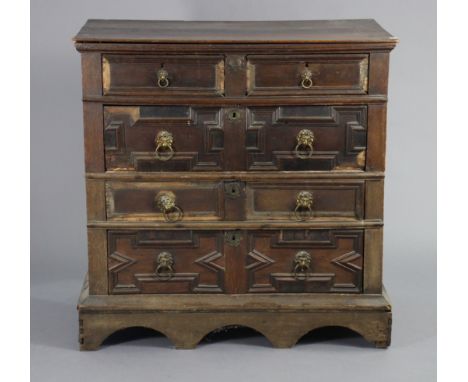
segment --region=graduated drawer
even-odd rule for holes
[[[191,106],[179,105],[149,106],[104,106],[104,138],[106,170],[119,170],[148,172],[157,171],[228,171],[232,170],[301,171],[364,170],[367,144],[367,106],[293,105],[232,108]]]
[[[268,182],[262,183],[258,182],[246,183],[246,220],[273,220],[300,221],[348,219],[355,219],[360,220],[364,218],[365,180],[343,181],[320,181],[283,182],[279,183]]]
[[[314,55],[253,55],[247,56],[247,95],[309,95],[332,94],[366,94],[368,89],[368,54],[316,54]]]
[[[350,179],[285,181],[278,179],[269,181],[207,180],[200,180],[188,182],[168,181],[124,181],[110,180],[105,183],[106,213],[108,221],[135,221],[162,222],[167,224],[192,222],[235,221],[265,222],[280,221],[287,223],[335,221],[377,220],[382,219],[383,180]]]
[[[275,292],[284,293],[333,292],[356,293],[362,291],[362,280],[364,236],[364,230],[344,230],[322,229],[292,230],[285,229],[276,231],[248,231],[247,236],[247,251],[245,262],[247,285],[247,291],[251,293],[262,293]]]
[[[106,197],[107,219],[111,221],[158,221],[171,223],[178,221],[207,221],[222,220],[224,216],[224,192],[221,182],[199,182],[195,183],[185,182],[125,182],[111,181],[106,183]]]
[[[108,245],[107,259],[108,289],[110,294],[147,293],[153,294],[164,293],[327,293],[358,293],[362,291],[364,244],[364,229],[298,229],[264,230],[116,230],[107,231]]]
[[[108,234],[108,255],[107,259],[109,294],[146,293],[219,293],[224,291],[225,260],[223,246],[223,231],[204,231],[176,230],[172,231],[152,230],[127,231],[122,230],[110,230]]]
[[[102,56],[102,66],[103,88],[104,95],[214,95],[219,96],[224,93],[224,57],[219,55],[140,55],[106,54]]]

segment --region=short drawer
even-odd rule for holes
[[[300,230],[284,230],[277,231],[249,231],[247,239],[248,246],[245,264],[247,283],[247,291],[251,293],[310,293],[331,292],[358,293],[362,291],[363,250],[364,230],[330,230],[322,229]]]
[[[222,220],[224,216],[224,191],[221,183],[203,182],[194,183],[170,182],[127,182],[111,181],[106,183],[106,197],[107,219],[113,221],[125,220],[130,221],[159,221],[173,223],[180,221],[209,221]]]
[[[102,60],[103,95],[206,95],[222,96],[224,92],[224,56],[211,55],[194,56],[142,55],[104,54]]]
[[[223,232],[179,230],[172,231],[150,230],[133,231],[111,230],[108,234],[108,255],[107,259],[109,294],[148,293],[220,293],[224,291],[225,277],[225,260],[223,252]]]
[[[247,57],[247,95],[309,95],[332,94],[366,94],[368,90],[368,54],[318,54],[301,56],[295,55],[288,56],[284,55],[279,56],[273,55],[253,55]]]
[[[247,170],[290,171],[301,170],[305,171],[360,170],[365,169],[365,159],[367,144],[367,106],[341,106],[319,105],[299,106],[287,105],[271,107],[251,107],[247,108],[246,147]]]
[[[327,220],[336,219],[340,220],[347,219],[355,219],[359,220],[364,218],[364,199],[365,181],[303,181],[299,183],[282,182],[274,184],[270,182],[266,183],[247,183],[246,187],[247,203],[246,211],[248,220],[274,220],[297,221]]]

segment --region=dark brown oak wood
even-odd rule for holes
[[[387,42],[396,44],[397,40],[371,19],[363,19],[359,20],[305,20],[283,21],[197,21],[101,20],[88,20],[73,40],[77,42],[115,42],[138,43],[146,42],[151,43],[178,43],[182,42],[205,43],[227,42],[232,43],[272,42],[295,43],[314,42],[318,43],[329,42]]]
[[[108,293],[107,282],[107,256],[106,258],[107,249],[106,230],[99,228],[88,228],[88,253],[89,293],[97,295],[104,295]]]
[[[355,331],[379,348],[390,345],[392,309],[383,287],[383,208],[389,54],[398,41],[372,20],[214,22],[89,20],[73,40],[81,55],[83,97],[88,243],[88,275],[78,304],[81,350],[96,349],[114,331],[138,325],[162,332],[179,348],[193,348],[210,331],[234,325],[245,325],[265,335],[274,347],[291,347],[308,331],[325,326],[343,326]]]
[[[113,228],[126,229],[145,228],[166,230],[187,229],[212,230],[233,229],[280,229],[285,227],[296,228],[370,228],[381,227],[383,224],[382,220],[357,220],[353,218],[343,217],[339,219],[321,218],[310,219],[306,221],[286,220],[279,220],[275,221],[271,220],[245,221],[215,221],[211,220],[205,221],[192,221],[188,222],[180,221],[171,223],[154,221],[133,221],[129,220],[123,221],[108,220],[104,221],[89,221],[87,225],[90,228]]]
[[[245,326],[253,329],[265,336],[274,347],[283,348],[291,347],[303,336],[312,330],[322,327],[331,326],[346,327],[360,334],[367,340],[382,349],[390,346],[392,322],[391,306],[385,293],[377,295],[339,294],[297,294],[292,299],[290,294],[266,294],[262,295],[242,294],[225,296],[221,295],[119,295],[101,296],[89,295],[86,280],[78,304],[80,333],[79,338],[80,350],[97,350],[104,340],[116,331],[130,327],[143,327],[150,328],[165,335],[176,348],[183,349],[195,348],[206,335],[217,329],[233,326]]]
[[[143,181],[184,180],[189,181],[193,180],[197,181],[210,180],[231,180],[252,181],[257,180],[268,181],[272,181],[279,178],[286,180],[326,179],[339,179],[343,180],[370,179],[375,180],[384,178],[384,173],[379,171],[373,171],[351,170],[341,171],[337,170],[332,172],[328,171],[287,171],[265,172],[251,171],[247,172],[243,171],[215,172],[141,172],[109,171],[100,173],[92,172],[88,172],[85,176],[89,179],[100,179],[113,180],[111,179],[130,181]]]

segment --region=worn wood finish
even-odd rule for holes
[[[225,203],[225,193],[223,183],[200,182],[196,183],[176,182],[135,182],[131,183],[123,182],[106,182],[106,191],[107,219],[114,221],[165,221],[163,213],[157,205],[158,195],[167,192],[174,193],[176,206],[183,211],[183,222],[196,220],[200,221],[221,220],[225,217],[224,207]]]
[[[304,230],[287,229],[283,230],[258,231],[250,230],[215,231],[179,230],[108,230],[108,254],[107,261],[109,285],[109,294],[145,293],[254,293],[278,292],[283,293],[354,293],[362,291],[362,275],[364,248],[364,230],[308,229]],[[159,270],[161,252],[167,254],[171,260],[170,269],[163,266]],[[305,267],[299,266],[297,257],[298,253],[305,253],[308,262]],[[228,279],[228,290],[224,284],[224,279]]]
[[[87,214],[88,220],[93,221],[105,221],[107,217],[106,215],[105,190],[105,183],[103,180],[95,179],[86,179],[86,187],[87,209]]]
[[[366,170],[371,171],[385,171],[386,146],[386,119],[387,107],[385,103],[381,105],[368,105],[368,135],[367,140],[366,163]]]
[[[204,181],[224,180],[231,181],[239,180],[240,181],[273,181],[279,178],[283,180],[303,180],[308,179],[312,180],[321,179],[349,180],[364,179],[375,180],[384,178],[384,173],[379,171],[370,171],[364,172],[360,170],[355,170],[351,171],[297,171],[289,172],[285,171],[271,172],[265,172],[251,171],[247,172],[241,171],[219,172],[208,172],[204,173],[198,172],[157,172],[159,173],[109,171],[102,173],[97,173],[91,172],[86,174],[87,179],[103,179],[110,180],[114,179],[124,181],[161,181],[165,180]]]
[[[90,52],[88,53],[82,53],[81,59],[82,63],[83,72],[82,81],[82,89],[83,97],[102,96],[102,82],[101,59],[101,54],[97,53]]]
[[[321,181],[304,181],[300,182],[283,182],[279,184],[252,182],[247,183],[246,190],[246,211],[247,219],[270,221],[278,220],[293,221],[298,220],[294,213],[297,205],[297,197],[300,192],[309,192],[313,198],[313,202],[309,216],[298,217],[309,221],[322,218],[322,219],[339,220],[343,218],[354,218],[358,220],[363,220],[364,187],[365,181],[335,181],[331,182]]]
[[[225,264],[223,237],[223,232],[197,231],[114,231],[108,231],[108,254],[107,263],[109,275],[109,294],[145,293],[219,293],[224,292]],[[167,254],[171,262],[170,268],[166,268],[159,258],[162,254]]]
[[[365,200],[366,200],[365,209],[365,218],[370,220],[374,219],[382,221],[384,212],[382,200],[383,202],[384,195],[384,180],[367,180],[366,183],[366,187],[365,191],[366,195]]]
[[[165,221],[163,213],[157,205],[157,197],[162,193],[169,192],[174,195],[176,204],[184,213],[179,222],[212,221],[242,221],[246,220],[267,222],[280,221],[291,222],[302,221],[331,221],[339,222],[345,219],[363,220],[366,211],[366,220],[382,220],[381,201],[383,190],[383,182],[367,180],[318,180],[284,181],[279,184],[253,181],[246,182],[225,180],[212,182],[200,180],[189,182],[168,181],[164,182],[148,181],[109,181],[105,183],[106,211],[99,211],[98,206],[103,207],[104,180],[88,179],[88,207],[91,211],[87,214],[90,221],[116,221],[143,222],[148,221],[161,222]],[[314,200],[309,212],[304,210],[299,214],[295,213],[298,195],[302,192],[309,192]]]
[[[114,331],[140,325],[162,332],[179,348],[193,348],[206,335],[217,328],[244,325],[264,334],[275,347],[290,347],[309,331],[324,326],[343,326],[355,331],[379,348],[390,345],[391,307],[382,285],[384,171],[389,54],[398,41],[372,20],[241,22],[213,22],[89,20],[74,39],[82,60],[89,273],[79,303],[80,349],[95,349]]]
[[[383,229],[375,227],[376,228],[367,229],[365,232],[364,244],[365,248],[364,267],[364,293],[373,293],[377,294],[382,292],[383,285],[382,284],[383,258]]]
[[[363,245],[363,230],[311,230],[252,231],[247,233],[247,253],[244,261],[247,272],[247,292],[252,293],[277,292],[281,293],[328,292],[356,293],[362,291]],[[297,261],[299,254],[304,254],[309,262],[302,269]]]
[[[174,299],[164,299],[150,295],[132,296],[89,296],[85,288],[78,303],[80,332],[79,339],[81,350],[97,350],[104,340],[116,331],[131,327],[146,327],[164,334],[177,349],[193,349],[206,335],[217,329],[233,326],[245,326],[253,329],[266,337],[275,348],[290,348],[302,337],[309,332],[320,327],[335,326],[345,327],[355,331],[377,347],[385,348],[390,345],[392,320],[391,307],[385,295],[350,295],[344,294],[323,298],[319,294],[304,298],[299,295],[294,299],[280,295],[256,295],[253,299],[250,295],[218,296],[198,296],[173,295]]]
[[[108,293],[107,280],[107,255],[106,257],[107,249],[106,230],[99,228],[88,228],[87,232],[88,238],[88,252],[89,286],[89,294],[104,295]]]
[[[220,56],[194,56],[178,56],[118,55],[102,55],[103,89],[105,95],[123,95],[127,96],[151,94],[180,95],[188,94],[213,95],[221,96],[224,92],[224,58]],[[167,73],[168,87],[159,86],[157,73],[159,69],[164,69]]]
[[[246,142],[247,158],[247,169],[252,170],[285,171],[306,170],[321,171],[362,169],[365,165],[358,160],[358,156],[361,152],[366,150],[367,130],[367,111],[366,106],[342,106],[315,105],[307,106],[248,107]],[[303,130],[307,130],[313,134],[312,154],[309,147],[297,147],[298,141],[298,133]]]
[[[301,221],[290,219],[287,221],[283,220],[279,220],[240,221],[229,221],[225,220],[221,221],[208,220],[204,221],[195,221],[184,222],[183,220],[169,223],[163,222],[142,220],[138,221],[131,221],[127,220],[123,221],[114,220],[100,221],[88,221],[88,227],[93,228],[101,228],[136,229],[140,228],[161,229],[199,229],[203,230],[242,229],[280,229],[286,227],[302,229],[307,228],[377,228],[383,225],[382,221],[378,220],[357,220],[353,218],[343,217],[339,219],[333,220],[329,218],[318,218]]]
[[[258,56],[252,55],[247,56],[247,95],[297,95],[306,96],[312,94],[366,94],[368,81],[368,56],[364,54],[347,55],[343,54],[322,54],[320,55],[292,56],[278,55],[262,55]],[[311,86],[307,88],[303,87],[301,75],[306,71],[310,71],[311,81]]]
[[[101,172],[105,170],[104,159],[104,146],[102,128],[103,115],[102,112],[103,108],[101,104],[95,103],[83,102],[83,120],[84,134],[85,156],[85,172]]]
[[[223,111],[219,108],[199,108],[188,106],[157,106],[123,107],[108,106],[104,107],[104,129],[106,170],[167,171],[207,171],[220,170],[224,168],[224,142]],[[160,156],[169,156],[172,149],[172,157],[167,160],[162,160],[154,154],[158,147],[157,138],[162,131],[166,131],[171,134],[173,141],[170,149],[160,151]]]
[[[398,40],[386,31],[372,19],[364,19],[360,20],[319,20],[271,21],[221,21],[217,22],[203,21],[180,21],[88,20],[73,40],[77,42],[93,42],[140,43],[144,42],[155,43],[179,43],[183,42],[202,43],[254,43],[265,42],[300,43],[313,42],[317,43],[336,42],[356,43],[369,42],[385,42],[394,46]]]

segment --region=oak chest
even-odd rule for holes
[[[382,286],[382,246],[386,116],[389,53],[398,41],[371,20],[244,22],[208,22],[89,20],[74,39],[82,60],[89,269],[78,304],[81,349],[95,349],[114,331],[140,325],[163,333],[179,348],[193,348],[209,331],[234,325],[246,326],[264,334],[276,348],[292,346],[307,332],[322,326],[341,326],[353,329],[380,348],[390,344],[391,307]]]

